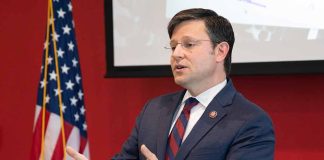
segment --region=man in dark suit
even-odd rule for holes
[[[168,26],[168,31],[170,39],[170,44],[169,48],[171,53],[171,65],[175,82],[186,90],[161,96],[151,100],[146,104],[138,117],[134,128],[131,134],[124,144],[120,153],[115,155],[114,159],[173,159],[180,160],[184,159],[211,160],[272,160],[274,155],[275,138],[271,120],[267,114],[263,110],[236,91],[229,77],[231,62],[231,54],[235,39],[232,27],[228,20],[221,16],[217,15],[214,11],[205,9],[188,9],[177,13],[171,20]]]

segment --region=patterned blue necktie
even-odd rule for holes
[[[171,160],[175,159],[177,153],[181,145],[186,128],[190,115],[190,110],[199,103],[197,99],[191,97],[186,100],[185,105],[182,111],[173,128],[170,134],[168,139],[168,143],[166,153],[166,160]]]

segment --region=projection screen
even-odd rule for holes
[[[105,4],[107,67],[107,77],[162,76],[171,76],[169,61],[171,53],[163,47],[169,44],[169,39],[166,28],[169,21],[178,11],[189,8],[206,8],[211,9],[230,20],[233,25],[236,39],[232,55],[232,74],[240,75],[243,74],[280,74],[303,73],[324,73],[324,17],[324,1],[318,0],[232,0],[106,0]]]

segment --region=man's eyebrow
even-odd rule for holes
[[[174,43],[178,43],[177,42],[176,40],[170,40],[169,44],[170,42],[170,44]]]
[[[180,38],[180,40],[192,40],[193,38],[194,37],[186,36],[182,36],[184,37]],[[171,38],[170,43],[178,43],[178,41],[173,39],[172,40]]]

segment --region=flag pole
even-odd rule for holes
[[[55,28],[55,24],[53,20],[51,27],[53,35],[52,36],[53,46],[54,50],[55,66],[57,81],[58,93],[59,107],[60,115],[61,133],[62,137],[63,153],[63,160],[66,160],[66,141],[64,125],[64,119],[62,109],[62,101],[61,88],[61,84],[59,70],[58,63],[57,46],[56,41],[54,37],[58,35],[57,34]],[[50,6],[51,16],[54,20],[53,5],[52,0],[50,0],[51,2]]]

